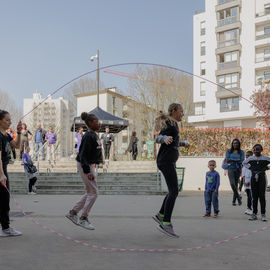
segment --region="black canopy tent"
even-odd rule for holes
[[[99,107],[96,107],[96,108],[88,113],[96,115],[99,119],[101,126],[101,130],[100,128],[99,132],[105,132],[105,128],[109,126],[110,132],[111,133],[118,133],[124,129],[128,127],[128,120],[115,116],[103,110]],[[84,127],[82,128],[86,129],[86,126],[84,122],[79,115],[78,117],[74,117],[73,126],[72,124],[71,131],[77,131],[79,127]]]

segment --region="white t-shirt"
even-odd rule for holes
[[[252,174],[251,170],[247,169],[249,168],[243,167],[242,172],[242,177],[245,177],[245,184],[250,183],[249,184],[249,186],[247,186],[245,185],[245,190],[247,189],[251,189],[251,180]]]

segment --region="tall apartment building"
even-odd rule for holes
[[[129,141],[132,131],[136,131],[139,140],[138,147],[140,152],[142,149],[143,141],[149,139],[154,138],[147,131],[145,121],[156,115],[145,115],[150,113],[148,109],[146,113],[142,111],[146,106],[137,102],[129,97],[123,95],[115,88],[108,88],[99,92],[99,107],[105,111],[110,113],[118,117],[127,119],[129,122],[129,127],[125,130],[121,131],[119,134],[115,134],[115,149],[117,154],[123,154],[127,149]],[[77,101],[77,113],[78,117],[82,112],[88,112],[92,110],[97,107],[97,92],[88,92],[90,93],[76,95]]]
[[[195,115],[189,117],[189,122],[196,127],[242,127],[255,128],[258,124],[254,115],[254,110],[249,102],[242,98],[249,99],[255,89],[265,80],[270,78],[270,0],[205,0],[205,11],[194,16],[193,20],[194,24],[193,28],[194,32],[193,73],[203,78],[194,77],[193,82],[193,94],[195,106]],[[233,91],[234,93],[207,81],[211,81]]]
[[[75,113],[72,109],[73,108],[69,105],[69,101],[64,99],[60,97],[56,99],[50,97],[39,106],[30,114],[23,120],[27,125],[29,130],[33,133],[36,129],[38,123],[42,124],[41,125],[43,129],[48,130],[49,126],[53,126],[58,137],[58,146],[56,152],[58,158],[66,157],[70,156],[73,152],[73,133],[69,131],[72,124]],[[39,93],[34,93],[33,98],[29,99],[24,99],[24,103],[23,108],[25,114],[29,112],[34,108],[41,102],[43,101],[42,95]],[[31,148],[33,151],[34,147],[34,139],[30,142]]]

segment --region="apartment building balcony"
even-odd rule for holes
[[[257,13],[255,16],[255,24],[258,25],[262,25],[266,23],[269,23],[270,19],[270,13],[268,9],[267,10],[261,13]]]
[[[219,98],[226,98],[238,96],[242,96],[242,89],[238,87],[236,88],[226,88],[229,90],[227,90],[222,87],[218,86],[218,90],[216,92],[216,97]]]
[[[261,58],[256,58],[255,65],[255,69],[264,69],[270,67],[270,57],[259,57]]]
[[[221,25],[216,27],[216,30],[215,28],[216,33],[227,31],[233,29],[241,29],[242,25],[242,23],[238,20],[237,15],[236,17],[232,17],[219,21],[218,24],[221,23]],[[230,23],[228,22],[233,21]]]
[[[218,66],[218,70],[216,70],[216,76],[218,76],[231,73],[241,73],[241,67],[239,65],[238,61],[231,61],[233,62],[223,63],[219,63]]]
[[[241,6],[242,1],[240,0],[218,0],[218,2],[216,6],[216,12],[221,10],[237,6]]]
[[[216,50],[216,55],[221,54],[228,52],[235,51],[241,51],[242,47],[240,43],[238,38],[230,40],[219,42],[218,43],[218,48]]]
[[[266,46],[270,44],[270,33],[264,33],[266,34],[256,35],[256,37],[255,46],[258,47],[262,47]]]

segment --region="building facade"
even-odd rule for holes
[[[75,113],[68,101],[60,97],[56,99],[52,99],[50,96],[43,102],[42,94],[38,93],[34,93],[32,98],[24,99],[23,109],[25,114],[29,112],[35,108],[41,101],[42,103],[38,107],[23,120],[27,125],[29,130],[34,134],[37,126],[40,123],[42,127],[46,130],[51,126],[53,127],[58,138],[56,153],[56,157],[59,159],[60,158],[68,157],[73,154],[73,135],[71,131],[70,131]],[[34,149],[34,138],[30,142],[32,152]]]
[[[263,81],[270,78],[270,0],[205,0],[205,11],[194,15],[193,22],[194,51],[193,52],[193,73],[199,77],[193,76],[193,97],[195,105],[195,115],[189,117],[188,121],[196,127],[217,127],[221,128],[232,127],[254,128],[258,126],[251,103],[247,101],[250,97],[255,89],[258,88]]]
[[[150,115],[149,110],[144,110],[146,106],[137,102],[129,97],[123,95],[115,88],[110,88],[100,91],[99,96],[99,107],[105,111],[110,113],[118,117],[127,119],[129,122],[129,127],[125,130],[121,131],[119,134],[115,134],[115,154],[124,154],[127,150],[130,138],[132,131],[136,131],[139,140],[138,144],[138,148],[139,152],[142,152],[143,146],[143,142],[153,138],[153,134],[149,134],[146,130],[147,130],[146,126],[149,126],[145,122],[155,115]],[[82,112],[89,112],[97,107],[97,92],[90,92],[86,94],[80,94],[76,96],[77,100],[77,114],[79,117]]]

